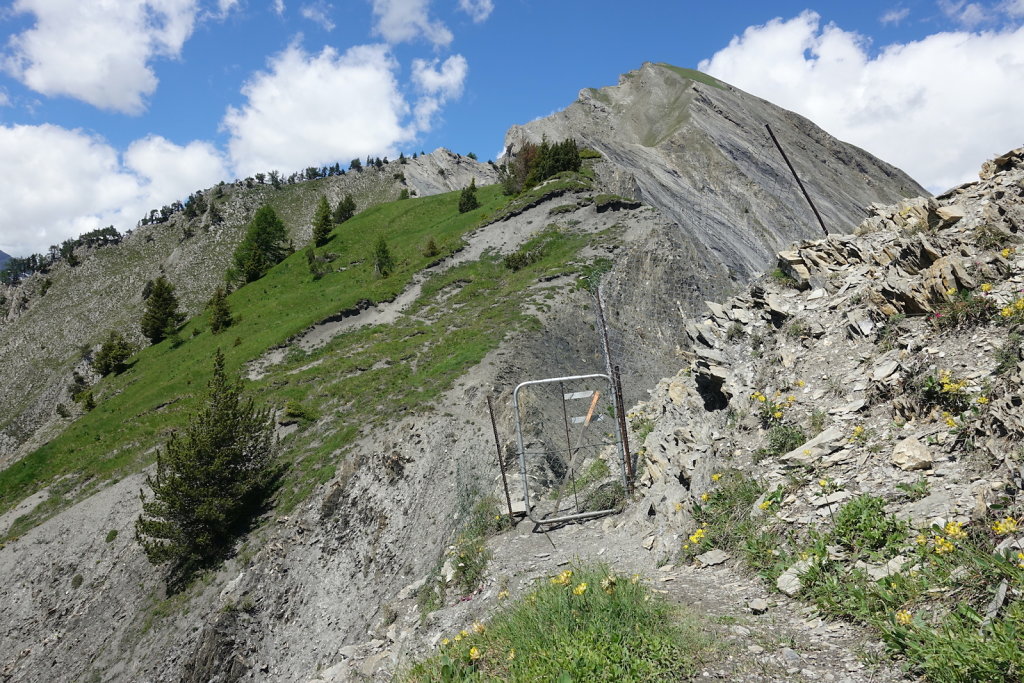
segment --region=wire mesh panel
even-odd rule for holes
[[[612,384],[607,375],[596,374],[530,381],[520,384],[513,394],[520,462],[527,510],[532,521],[539,523],[552,523],[601,515],[615,510],[624,498],[624,456]]]

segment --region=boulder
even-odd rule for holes
[[[892,462],[902,470],[907,471],[930,469],[934,461],[933,454],[929,448],[912,436],[899,442],[894,446],[891,458]]]

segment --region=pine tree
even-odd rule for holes
[[[329,239],[332,226],[332,212],[325,196],[321,195],[319,202],[312,221],[314,243],[318,246],[322,246]]]
[[[381,236],[376,244],[374,254],[374,264],[376,273],[382,277],[386,277],[394,270],[394,261],[387,244],[383,236]]]
[[[258,209],[249,225],[245,236],[234,253],[234,274],[245,282],[251,282],[263,276],[268,270],[286,257],[288,253],[286,228],[271,206],[265,205]]]
[[[174,286],[161,275],[154,282],[146,300],[144,313],[140,323],[142,333],[154,344],[158,343],[173,333],[184,319],[184,315],[178,311],[178,302],[174,294]]]
[[[135,352],[135,348],[129,343],[119,331],[112,330],[91,362],[93,369],[103,377],[111,373],[119,374],[127,368],[126,361]]]
[[[195,412],[181,434],[173,433],[158,457],[156,474],[146,478],[153,498],[140,491],[143,511],[136,523],[136,538],[152,564],[172,563],[175,574],[186,580],[197,570],[217,562],[229,554],[233,540],[242,533],[265,501],[275,474],[272,463],[274,454],[273,425],[268,411],[257,409],[251,399],[243,399],[241,381],[230,381],[224,367],[224,357],[218,348],[214,360],[213,373],[203,405]]]
[[[217,334],[229,327],[233,322],[233,318],[226,299],[227,294],[223,286],[219,286],[215,291],[208,305],[210,309],[210,329],[213,334]]]
[[[460,213],[464,213],[475,209],[479,207],[479,201],[476,196],[475,178],[471,180],[470,185],[463,189],[460,195],[458,208]]]
[[[340,224],[350,219],[354,214],[356,209],[356,205],[351,195],[347,195],[341,200],[340,200],[333,213],[333,223]]]

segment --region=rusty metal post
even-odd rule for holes
[[[826,227],[820,214],[817,209],[785,152],[768,124],[766,122],[765,126],[772,140],[782,156],[814,214],[818,222],[826,237],[830,235]]]
[[[631,496],[634,490],[634,473],[633,458],[630,451],[624,409],[619,409],[617,412],[620,432],[622,436],[624,449],[626,456],[625,468],[626,466],[627,492]],[[618,406],[622,406],[624,402],[622,391],[620,371],[620,367],[616,365],[614,368],[614,374],[612,377],[615,395],[615,401]]]
[[[514,523],[514,518],[507,479],[502,462],[500,441],[497,429],[491,396],[487,395],[487,402],[496,446],[498,467],[501,474],[508,510],[510,524]]]

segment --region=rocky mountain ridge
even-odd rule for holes
[[[411,585],[432,574],[473,500],[495,486],[494,443],[481,401],[487,393],[497,398],[500,434],[514,432],[508,394],[522,379],[605,370],[593,317],[594,300],[580,274],[590,268],[603,273],[610,324],[636,355],[623,359],[627,395],[642,395],[654,381],[678,368],[687,317],[707,298],[724,298],[736,290],[742,270],[773,262],[764,244],[813,233],[796,189],[782,183],[782,167],[760,166],[768,157],[744,158],[734,150],[763,145],[763,134],[747,127],[743,144],[734,135],[724,152],[713,135],[696,146],[715,159],[715,192],[700,193],[701,184],[684,191],[706,197],[693,221],[701,225],[758,212],[762,199],[778,209],[780,218],[803,216],[793,224],[771,225],[752,222],[736,235],[742,244],[757,243],[731,265],[707,257],[715,249],[677,219],[670,192],[645,192],[646,205],[606,197],[645,183],[639,150],[615,159],[614,132],[580,139],[606,155],[590,161],[578,177],[550,181],[467,235],[464,249],[434,265],[431,277],[441,276],[463,259],[513,256],[547,230],[570,239],[593,237],[561,267],[542,273],[518,303],[536,322],[514,330],[432,405],[395,413],[385,424],[358,427],[354,442],[336,454],[335,476],[314,488],[289,514],[268,517],[232,560],[182,594],[167,595],[158,571],[147,565],[130,533],[145,471],[127,473],[0,548],[0,571],[9,579],[0,589],[0,599],[9,607],[0,626],[0,677],[45,681],[57,669],[71,678],[154,680],[306,680],[329,670],[354,652],[373,653],[382,675],[394,670],[392,658],[428,645],[444,615],[415,630]],[[860,186],[870,170],[872,190],[849,189],[846,201],[835,200],[831,215],[844,225],[855,225],[865,212],[849,196],[895,201],[907,184],[897,172],[876,160],[863,168],[846,162],[867,157],[851,150],[840,155],[825,176],[835,191]],[[267,393],[300,377],[304,386],[339,380],[315,374],[349,353],[342,334],[303,348],[310,336],[302,335],[273,351],[289,362],[265,364]],[[279,424],[287,448],[315,448],[343,426],[345,404],[327,404],[321,418],[303,426]],[[388,312],[397,320],[413,317],[421,325],[439,324],[456,312],[464,281],[447,283],[426,310],[413,301]],[[55,486],[37,492],[0,516],[0,529],[37,509],[53,509]],[[314,203],[311,196],[290,206],[292,230],[309,219]],[[425,165],[422,178],[407,172],[406,180],[426,190],[443,175]],[[759,110],[780,130],[787,119],[782,110],[766,106]],[[696,86],[669,69],[664,76],[676,91]],[[813,148],[824,157],[843,146],[815,132],[824,143]],[[369,316],[359,322],[380,330],[392,324]],[[351,370],[353,375],[379,370],[371,363]],[[445,165],[479,169],[456,157]],[[398,192],[385,174],[381,192]],[[197,310],[204,298],[197,290],[190,306]],[[641,101],[637,116],[654,116]],[[506,435],[501,453],[515,453]],[[366,644],[370,630],[381,643]],[[749,96],[730,90],[737,103]],[[693,117],[711,116],[706,106]],[[96,325],[109,320],[99,311]]]

